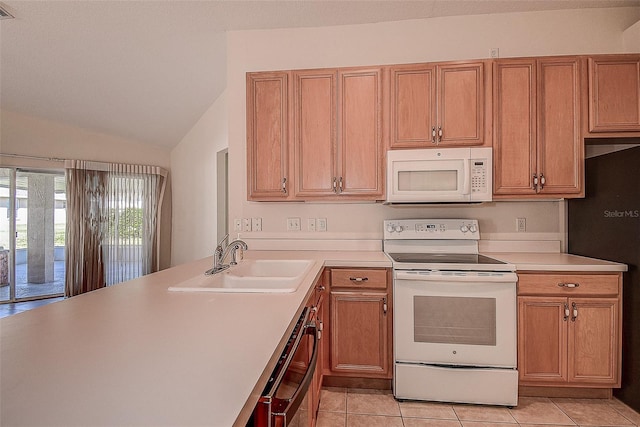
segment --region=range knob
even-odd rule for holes
[[[474,224],[473,224],[469,226],[469,229],[471,233],[476,233],[478,230],[476,225]]]
[[[403,231],[403,227],[399,225],[396,225],[395,227],[395,231],[397,232],[401,232]]]
[[[460,227],[460,231],[463,233],[465,233],[469,231],[469,227],[467,225],[463,225]]]
[[[392,233],[395,231],[394,225],[392,224],[388,224],[387,227],[387,232]]]

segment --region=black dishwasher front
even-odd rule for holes
[[[267,384],[259,400],[249,425],[256,427],[285,427],[290,425],[296,414],[311,384],[315,370],[318,354],[319,332],[315,322],[313,309],[306,307],[303,311]]]

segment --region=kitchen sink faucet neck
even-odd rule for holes
[[[229,235],[227,233],[220,241],[214,250],[213,259],[213,267],[205,272],[206,275],[216,274],[227,269],[232,265],[237,265],[237,249],[247,250],[248,248],[247,244],[241,240],[235,240],[227,244],[226,247],[223,247],[224,243],[228,239]],[[230,251],[232,255],[232,261],[228,264],[224,264],[224,260]]]

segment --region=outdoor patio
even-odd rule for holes
[[[65,278],[65,261],[54,261],[54,281],[40,284],[27,283],[27,263],[16,264],[16,299],[29,299],[44,296],[57,296],[64,294]],[[10,286],[6,285],[0,287],[0,302],[8,301]]]

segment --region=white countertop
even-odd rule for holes
[[[315,263],[296,292],[273,294],[233,294],[201,292],[168,292],[170,286],[203,273],[212,263],[208,258],[0,319],[0,426],[221,426],[244,425],[281,351],[312,286],[324,266],[390,267],[391,263],[382,252],[246,251],[245,258],[296,259],[314,259]]]
[[[504,253],[492,252],[483,252],[483,254],[502,261],[515,265],[517,271],[538,271],[583,272],[622,272],[627,271],[627,265],[619,263],[580,256],[563,253],[544,253],[522,252]]]
[[[271,294],[188,292],[168,292],[169,287],[200,274],[210,267],[211,257],[113,286],[0,319],[0,425],[5,426],[213,426],[244,426],[300,311],[323,267],[391,267],[391,261],[380,251],[246,251],[244,257],[256,259],[311,259],[316,261],[296,292]],[[626,265],[559,253],[486,253],[491,256],[516,265],[518,270],[579,271],[626,271]]]

